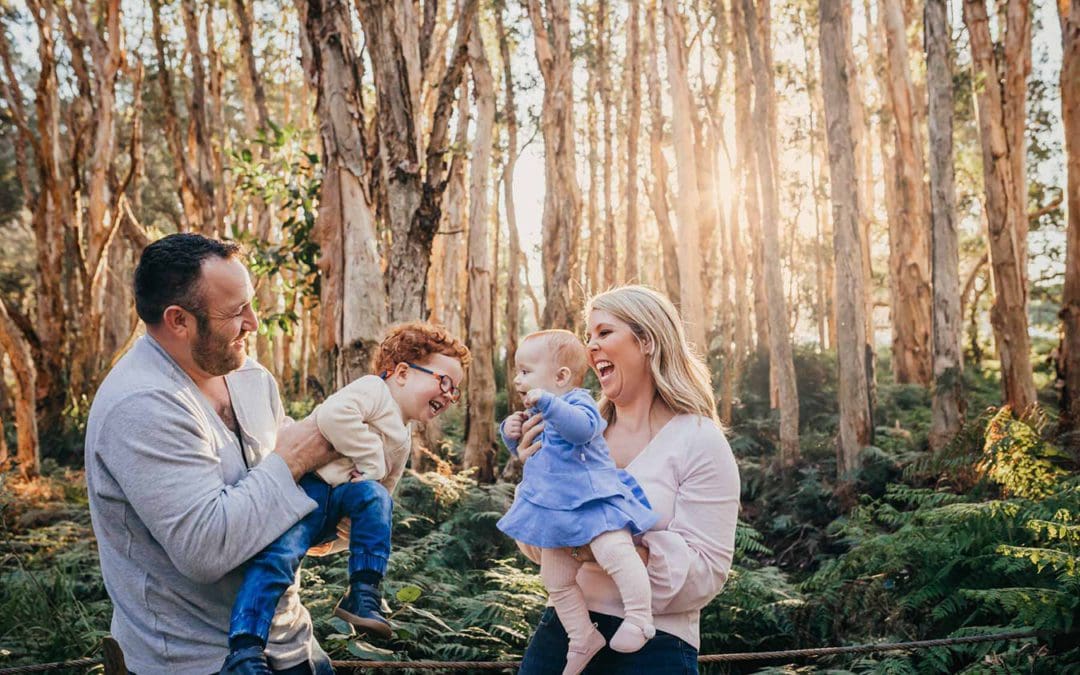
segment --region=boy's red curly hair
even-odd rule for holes
[[[466,369],[471,361],[471,353],[462,341],[452,335],[443,326],[421,321],[413,321],[392,326],[376,350],[373,359],[373,372],[377,374],[393,370],[398,363],[420,361],[433,354],[441,354],[458,359]]]

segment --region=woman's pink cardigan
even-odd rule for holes
[[[696,648],[700,646],[700,611],[722,590],[731,566],[739,507],[740,487],[738,468],[728,442],[715,422],[705,417],[683,414],[672,418],[626,468],[643,488],[660,521],[639,542],[648,549],[648,569],[653,597],[652,604],[656,629],[677,636]],[[576,577],[591,611],[620,617],[624,615],[621,599],[613,582],[596,563],[585,563]],[[539,561],[539,549],[519,544],[524,553],[535,561]]]

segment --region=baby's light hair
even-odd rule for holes
[[[521,340],[521,344],[533,339],[542,339],[548,347],[552,358],[557,368],[565,367],[570,370],[573,387],[581,387],[589,368],[586,348],[581,339],[570,331],[559,329],[550,329],[530,333]]]

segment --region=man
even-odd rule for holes
[[[90,509],[106,587],[114,606],[111,630],[124,652],[128,667],[140,675],[216,672],[225,658],[231,606],[242,578],[242,564],[316,507],[296,484],[297,478],[337,457],[310,420],[292,424],[285,418],[275,382],[267,371],[245,355],[246,338],[258,328],[252,305],[253,287],[237,246],[193,234],[175,234],[147,246],[135,272],[136,309],[147,331],[118,362],[97,391],[88,419],[85,453]],[[266,652],[276,673],[332,673],[328,659],[313,637],[310,616],[298,600],[295,584],[279,603]]]

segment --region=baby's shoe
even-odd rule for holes
[[[390,638],[392,634],[392,629],[390,624],[381,612],[381,595],[377,586],[358,582],[352,584],[348,592],[339,602],[334,611],[335,615],[361,630],[371,633],[383,638]]]
[[[237,650],[230,653],[225,660],[221,669],[219,675],[272,675],[263,647],[252,646]]]
[[[570,645],[567,655],[567,660],[562,675],[578,675],[588,664],[595,654],[601,650],[606,644],[604,637],[594,626],[588,638],[580,645]]]
[[[655,628],[651,623],[644,626],[640,626],[625,618],[619,628],[608,643],[612,650],[623,653],[630,653],[638,651],[655,635]]]

